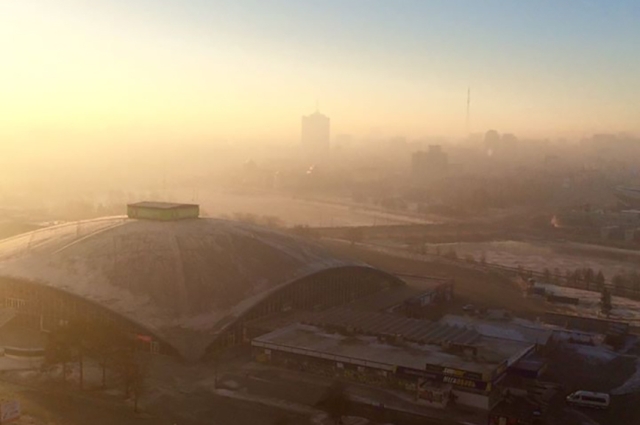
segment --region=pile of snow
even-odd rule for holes
[[[446,315],[438,322],[452,326],[466,327],[473,329],[481,335],[487,337],[503,339],[522,342],[539,343],[545,343],[552,334],[552,330],[533,322],[522,319],[515,319],[507,321],[495,321],[487,320],[466,316]]]
[[[586,359],[594,363],[607,363],[613,360],[618,357],[618,354],[605,346],[597,346],[581,345],[577,344],[573,346],[573,347],[577,353],[578,353]]]
[[[620,386],[616,388],[611,391],[612,394],[620,395],[632,393],[640,391],[640,360],[636,360],[636,366],[635,373],[624,383]]]
[[[540,283],[536,282],[536,287],[543,287],[546,293],[561,296],[576,298],[580,299],[578,305],[557,304],[558,307],[576,314],[593,317],[600,317],[600,306],[601,294],[598,292],[566,287],[545,283]],[[616,296],[612,296],[612,309],[609,319],[640,320],[640,301],[633,300]]]

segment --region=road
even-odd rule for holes
[[[163,417],[178,425],[271,425],[279,421],[285,420],[292,424],[309,425],[313,424],[312,420],[305,414],[295,412],[282,408],[220,396],[204,391],[189,394],[188,397],[168,397],[160,399],[153,406],[149,406],[149,410],[157,417]]]
[[[16,398],[20,401],[23,414],[33,418],[36,424],[59,425],[84,425],[88,424],[97,425],[138,425],[145,424],[172,425],[169,421],[134,414],[133,410],[123,403],[112,399],[66,390],[57,390],[53,388],[40,388],[3,381],[0,384],[0,392],[3,398],[7,397]]]
[[[448,411],[446,412],[427,408],[421,409],[413,403],[399,397],[393,393],[386,390],[353,383],[348,383],[346,392],[350,395],[349,415],[363,417],[379,423],[391,423],[409,425],[417,424],[430,425],[455,425],[462,422],[473,424],[485,423],[487,415],[470,414],[466,412]],[[225,381],[230,382],[248,393],[258,396],[275,398],[288,401],[302,406],[316,406],[325,393],[332,380],[324,377],[307,375],[300,372],[285,370],[254,364],[250,373],[241,374],[230,372],[221,377],[221,385],[225,385]],[[385,402],[385,408],[380,408],[380,401]]]
[[[59,425],[147,425],[270,425],[279,420],[287,419],[291,423],[306,425],[312,423],[308,416],[302,413],[292,412],[287,409],[219,396],[207,391],[191,392],[187,394],[167,394],[156,397],[144,407],[144,414],[135,414],[131,406],[118,397],[107,397],[91,393],[83,393],[73,389],[63,389],[63,386],[38,386],[4,380],[0,384],[0,397],[5,398],[16,398],[20,401],[23,413],[34,419],[34,424]]]

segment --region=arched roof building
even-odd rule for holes
[[[0,241],[0,279],[27,283],[37,287],[46,287],[81,299],[117,315],[149,332],[187,358],[199,358],[225,329],[252,311],[256,317],[256,309],[269,298],[303,282],[323,286],[323,280],[328,281],[356,275],[400,284],[396,278],[366,266],[335,258],[317,244],[279,232],[244,223],[205,218],[171,221],[140,220],[123,217],[111,217],[64,224],[35,231]],[[292,294],[289,299],[295,304],[300,297]],[[355,295],[345,294],[345,301]],[[283,301],[276,308],[284,306]]]

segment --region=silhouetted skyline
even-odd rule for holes
[[[572,136],[598,132],[638,131],[635,102],[640,95],[638,54],[640,5],[633,1],[574,3],[374,1],[369,2],[345,1],[301,2],[292,0],[223,2],[142,0],[135,2],[98,0],[94,2],[27,0],[0,4],[0,33],[5,41],[1,113],[6,123],[0,132],[1,140],[21,142],[47,137],[57,143],[64,141],[152,140],[172,134],[181,139],[247,138],[296,140],[297,118],[320,93],[324,108],[332,115],[335,133],[368,134],[373,127],[386,134],[464,136],[467,87],[474,87],[473,132],[494,128],[526,135]]]

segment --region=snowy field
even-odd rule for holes
[[[444,254],[453,248],[461,259],[470,254],[477,260],[484,254],[487,262],[510,267],[516,267],[521,266],[529,270],[544,271],[545,267],[553,272],[557,267],[563,275],[566,270],[574,270],[578,268],[590,268],[603,271],[605,277],[610,278],[617,273],[626,272],[636,270],[640,255],[640,251],[619,250],[608,248],[565,242],[501,241],[494,241],[490,242],[481,242],[438,244],[431,244],[428,249],[433,253],[438,247]],[[599,257],[597,252],[606,252],[614,251],[631,259],[626,261]]]
[[[411,216],[353,207],[345,204],[313,201],[289,196],[259,192],[247,192],[219,191],[221,192],[200,193],[197,199],[174,199],[183,202],[198,202],[206,215],[213,217],[232,216],[237,213],[246,214],[254,214],[260,216],[273,216],[281,220],[285,226],[306,225],[314,227],[363,226],[405,224],[415,223],[419,224],[430,223],[430,221]]]
[[[558,286],[551,284],[536,283],[536,287],[544,287],[547,294],[551,294],[576,298],[580,300],[578,305],[562,304],[552,304],[563,311],[584,316],[596,317],[600,317],[600,294],[596,292]],[[613,308],[610,315],[610,319],[616,320],[635,321],[640,321],[640,301],[632,300],[615,296],[612,296],[612,304]]]

